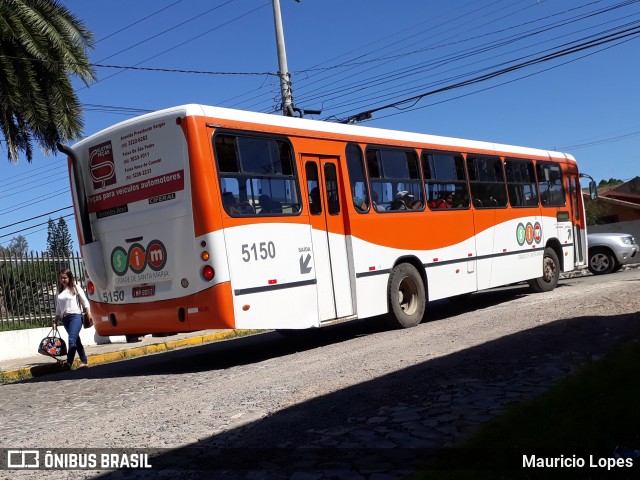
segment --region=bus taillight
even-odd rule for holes
[[[205,265],[202,269],[202,274],[205,280],[210,281],[214,278],[215,273],[213,268],[209,265]]]
[[[95,292],[95,287],[93,283],[94,282],[89,281],[87,284],[87,288],[89,295],[93,295]]]

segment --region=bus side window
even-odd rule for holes
[[[537,161],[537,168],[538,183],[542,206],[566,206],[565,193],[562,178],[562,174],[559,163],[549,162]]]
[[[459,209],[469,209],[469,199],[463,157],[459,154],[440,152],[422,152],[422,164],[429,208],[433,210],[448,208]]]
[[[324,167],[325,188],[327,199],[328,213],[331,215],[336,215],[340,213],[340,205],[338,189],[338,182],[336,169],[335,165],[331,163],[327,163]]]
[[[502,163],[499,157],[475,155],[471,154],[467,156],[467,168],[471,190],[471,194],[474,204],[478,208],[503,208],[507,206],[507,194],[504,179]]]
[[[314,162],[306,162],[305,167],[307,182],[307,189],[309,197],[309,210],[312,215],[318,215],[322,213],[322,208],[319,184],[319,178],[317,164]]]
[[[355,210],[359,213],[365,213],[369,211],[371,204],[369,191],[367,185],[364,168],[362,152],[359,146],[354,144],[349,144],[346,148],[346,153],[347,165],[349,177],[351,194]]]
[[[504,163],[510,206],[515,207],[534,207],[538,206],[538,192],[535,179],[534,166],[532,161],[519,159],[507,158]]]
[[[223,203],[224,208],[231,216],[260,214],[261,215],[292,215],[299,214],[301,210],[298,181],[292,148],[288,141],[280,137],[242,135],[216,132],[213,139],[221,189],[222,192],[231,192],[240,207],[231,208],[230,203]]]
[[[368,147],[366,151],[366,160],[369,177],[369,187],[376,211],[383,212],[404,212],[424,209],[424,196],[417,154],[412,150],[386,148]]]

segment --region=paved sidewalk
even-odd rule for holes
[[[171,350],[182,347],[202,344],[259,332],[255,330],[205,330],[201,331],[156,337],[150,335],[144,336],[140,342],[130,343],[123,342],[88,346],[85,349],[90,366],[136,357],[148,354]],[[0,361],[0,383],[6,383],[63,371],[60,364],[52,358],[35,353],[32,357]],[[80,364],[76,356],[74,368]]]

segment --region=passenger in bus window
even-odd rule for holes
[[[446,194],[444,198],[444,202],[446,206],[446,208],[451,208],[453,205],[455,196],[453,192],[449,192],[451,193]]]
[[[467,194],[465,193],[457,193],[459,194],[454,194],[452,202],[452,207],[455,208],[468,208],[469,206],[469,199]]]
[[[434,200],[429,204],[430,208],[434,208],[438,209],[443,208],[451,208],[454,200],[454,196],[453,192],[446,192],[441,198]]]
[[[271,213],[283,213],[282,210],[282,205],[279,201],[271,199]],[[292,208],[294,207],[292,204]]]
[[[310,213],[315,215],[321,213],[322,211],[320,193],[318,187],[313,187],[309,193],[310,209]]]
[[[255,212],[253,207],[248,201],[237,203],[234,196],[232,192],[224,192],[222,197],[223,205],[226,211],[231,215],[241,215],[254,214]]]
[[[415,197],[407,192],[409,191],[399,191],[396,195],[390,206],[389,210],[406,210],[411,209],[411,205]]]
[[[232,215],[238,214],[240,213],[237,207],[237,203],[234,196],[232,192],[224,192],[222,196],[222,200],[223,206],[227,212]]]
[[[273,203],[271,197],[268,195],[264,194],[259,196],[258,202],[260,207],[260,212],[258,212],[262,214],[269,213],[274,213],[273,210]]]
[[[373,208],[378,211],[383,210],[383,208],[380,208],[378,205],[378,199],[379,197],[377,192],[375,191],[371,191],[371,199]]]
[[[359,197],[355,196],[353,196],[353,203],[356,210],[361,211],[366,211],[368,207],[368,205],[367,201]]]
[[[422,208],[422,202],[419,200],[415,200],[411,203],[410,208],[410,209],[415,210],[421,210]]]

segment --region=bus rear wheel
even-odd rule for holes
[[[388,290],[389,312],[386,317],[389,324],[396,328],[408,328],[416,326],[421,322],[425,312],[426,306],[426,292],[422,278],[417,270],[413,265],[406,263],[402,263],[393,268],[389,279]]]
[[[560,269],[560,265],[556,252],[551,248],[547,247],[544,251],[543,264],[543,274],[541,277],[534,279],[528,281],[529,285],[532,290],[537,293],[552,291],[557,285],[559,279]]]

